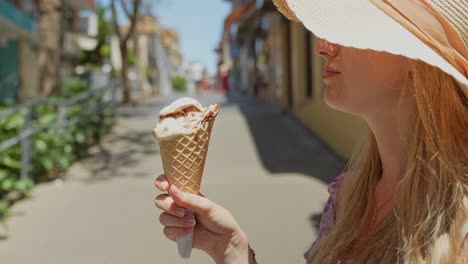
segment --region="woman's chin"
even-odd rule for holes
[[[335,110],[341,111],[344,112],[343,109],[336,104],[327,100],[325,100],[325,101],[328,106],[329,107]]]
[[[339,107],[340,106],[338,98],[339,98],[335,91],[334,91],[332,87],[330,87],[327,85],[326,89],[325,87],[324,99],[325,103],[330,107],[334,109],[340,110]]]
[[[343,102],[342,97],[341,97],[331,89],[328,86],[325,91],[324,98],[325,103],[332,109],[347,113],[352,113],[347,108],[345,103]]]

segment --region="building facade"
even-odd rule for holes
[[[156,18],[148,15],[144,15],[138,19],[133,36],[128,41],[128,47],[130,52],[136,56],[135,65],[132,66],[129,74],[135,75],[138,79],[138,84],[141,98],[143,98],[145,93],[150,89],[152,94],[166,96],[172,94],[171,77],[177,74],[181,71],[182,57],[180,51],[178,33],[174,30],[162,28]],[[122,64],[118,36],[112,36],[110,41],[111,45],[111,64],[116,71],[120,71]],[[120,29],[124,33],[128,32],[129,26],[125,26]]]
[[[181,71],[181,68],[183,60],[182,55],[180,49],[180,39],[179,35],[177,31],[173,29],[163,28],[160,32],[161,37],[163,45],[166,50],[168,54],[171,65],[171,75]]]
[[[0,0],[0,97],[0,101],[10,100],[11,101],[24,100],[29,97],[35,96],[37,89],[38,74],[36,61],[37,61],[36,52],[38,43],[37,10],[32,0],[14,1]]]
[[[40,1],[32,0],[0,0],[0,62],[0,101],[8,100],[22,102],[40,95],[41,86],[47,86],[50,91],[56,86],[59,77],[58,66],[60,62],[60,57],[68,58],[67,48],[70,41],[69,32],[74,32],[79,10],[94,8],[95,0],[88,0],[84,1],[78,0],[44,0]]]
[[[219,59],[230,64],[230,78],[233,85],[241,94],[259,97],[295,115],[338,154],[345,159],[349,158],[359,141],[365,136],[367,129],[365,123],[358,118],[335,110],[327,106],[323,98],[325,85],[322,80],[323,60],[313,52],[317,38],[300,24],[288,20],[279,13],[271,0],[232,0],[232,11],[225,19],[221,40],[217,50]]]

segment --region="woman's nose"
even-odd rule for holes
[[[329,59],[335,57],[339,54],[340,49],[340,45],[331,43],[323,39],[319,39],[315,46],[315,52],[324,58],[328,60]]]

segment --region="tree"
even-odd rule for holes
[[[131,102],[131,89],[130,84],[128,78],[128,47],[127,42],[134,32],[138,15],[138,11],[140,6],[141,0],[134,0],[130,1],[120,0],[120,4],[121,8],[124,12],[130,22],[130,24],[128,32],[124,33],[120,31],[119,26],[117,15],[116,6],[116,0],[111,0],[112,17],[113,23],[116,34],[119,40],[119,44],[122,63],[122,68],[121,70],[123,86],[122,93],[122,103],[126,104]],[[129,4],[128,6],[129,1],[132,7],[130,11]]]
[[[43,98],[49,95],[56,89],[58,77],[58,72],[60,61],[60,13],[59,11],[62,5],[62,0],[37,0],[36,5],[39,11],[39,30],[40,42],[38,56],[39,72],[40,76],[39,85],[40,94]]]

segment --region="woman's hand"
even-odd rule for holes
[[[237,223],[234,218],[227,210],[204,197],[182,192],[174,185],[171,186],[165,177],[162,175],[155,180],[155,186],[160,190],[164,192],[168,191],[171,195],[165,194],[159,194],[155,200],[155,205],[164,212],[160,216],[160,221],[164,228],[163,232],[167,238],[174,241],[179,237],[186,236],[194,225],[193,247],[204,251],[211,256],[216,263],[248,263],[249,253],[249,249],[248,240],[246,235]],[[185,214],[187,210],[195,212],[195,218]]]

